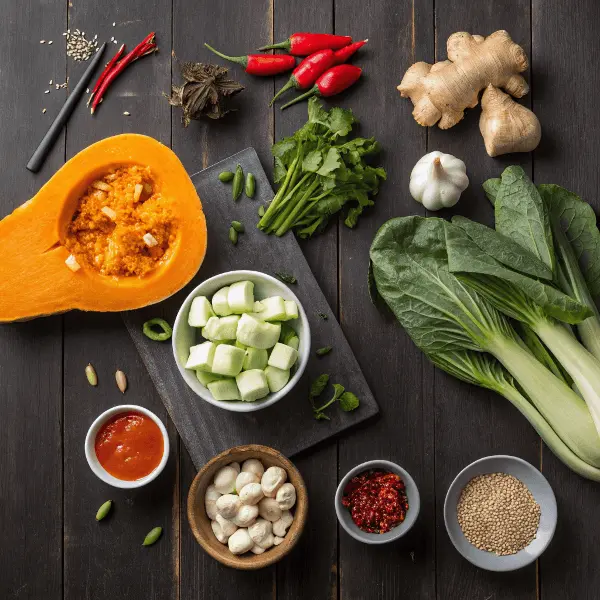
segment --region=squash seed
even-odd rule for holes
[[[238,241],[238,234],[232,225],[229,230],[229,239],[233,245],[236,245]]]
[[[124,394],[127,388],[127,379],[125,373],[120,370],[116,370],[115,377],[117,385],[120,391]]]
[[[162,527],[155,527],[147,534],[143,542],[142,546],[149,546],[154,544],[160,537],[162,533]]]
[[[112,506],[112,500],[107,501],[101,505],[96,514],[96,519],[97,521],[101,521],[103,519],[108,515],[111,510]]]
[[[85,369],[85,373],[88,381],[90,385],[95,386],[97,386],[98,382],[98,380],[97,375],[93,366],[92,366],[90,362],[86,367]]]

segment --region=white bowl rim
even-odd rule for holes
[[[360,464],[352,468],[340,481],[336,490],[334,503],[337,518],[342,527],[347,533],[360,542],[376,545],[390,543],[406,535],[414,525],[420,513],[420,496],[418,487],[410,474],[402,467],[396,463],[382,459],[375,459]],[[383,468],[400,475],[404,480],[406,488],[412,487],[413,496],[404,521],[389,532],[394,534],[382,539],[381,534],[373,534],[362,531],[351,521],[350,527],[341,516],[341,511],[346,511],[342,504],[343,491],[349,480],[357,474],[376,468]]]
[[[557,507],[556,498],[552,487],[542,472],[529,462],[517,456],[501,454],[482,457],[465,466],[456,476],[451,483],[446,494],[443,508],[444,522],[447,534],[453,545],[460,555],[476,567],[493,572],[508,572],[518,570],[536,561],[545,551],[553,538],[557,523]],[[459,479],[466,473],[478,465],[494,459],[499,459],[520,464],[534,473],[547,486],[548,496],[547,500],[554,508],[555,517],[552,522],[547,538],[540,546],[537,552],[525,556],[518,566],[502,566],[503,559],[516,557],[519,553],[505,557],[496,555],[492,553],[485,553],[488,560],[485,565],[474,561],[464,553],[452,535],[448,524],[447,515],[450,509],[448,505],[450,493],[456,486]]]
[[[193,392],[203,400],[219,408],[233,412],[247,413],[263,409],[276,403],[291,391],[303,375],[310,356],[311,342],[311,336],[310,325],[304,309],[296,294],[283,282],[273,276],[259,271],[249,270],[232,270],[215,275],[203,281],[188,294],[180,306],[174,323],[172,341],[172,348],[175,362],[184,381]],[[183,315],[185,305],[199,294],[200,289],[223,278],[228,278],[233,276],[243,278],[253,277],[271,282],[280,287],[285,287],[291,299],[295,301],[298,307],[300,321],[305,330],[304,338],[301,342],[302,351],[299,355],[299,363],[294,374],[282,390],[270,394],[263,399],[253,402],[229,401],[219,401],[214,399],[208,390],[203,394],[193,387],[188,380],[190,373],[179,360],[176,346],[177,332],[180,327],[187,317]]]
[[[87,461],[91,469],[97,477],[106,483],[114,487],[126,489],[139,488],[154,480],[163,470],[169,457],[170,447],[168,433],[162,421],[153,412],[139,405],[126,404],[115,406],[101,413],[93,422],[86,435],[84,448]],[[158,426],[163,437],[163,455],[160,462],[152,472],[142,478],[131,481],[118,479],[106,471],[99,462],[95,452],[95,440],[99,430],[109,419],[118,414],[126,412],[138,412],[152,419]]]

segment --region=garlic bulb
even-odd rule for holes
[[[422,157],[416,164],[411,173],[409,189],[412,197],[430,211],[434,211],[453,206],[458,202],[461,194],[469,185],[469,180],[466,174],[466,167],[463,161],[451,155],[442,153],[437,150]]]

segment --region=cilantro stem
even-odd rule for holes
[[[277,236],[281,236],[287,232],[294,222],[295,219],[305,205],[308,199],[320,184],[316,176],[313,182],[305,192],[301,198],[296,204],[282,224],[278,227],[275,233]]]
[[[299,165],[299,156],[297,156],[292,163],[289,168],[284,181],[282,185],[271,202],[265,214],[260,220],[259,225],[261,229],[267,226],[281,199],[285,195],[291,181]]]

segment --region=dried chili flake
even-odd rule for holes
[[[409,506],[404,483],[397,474],[380,470],[374,470],[365,472],[352,478],[345,488],[342,503],[345,507],[349,509],[354,523],[363,531],[370,533],[386,533],[404,521]]]

